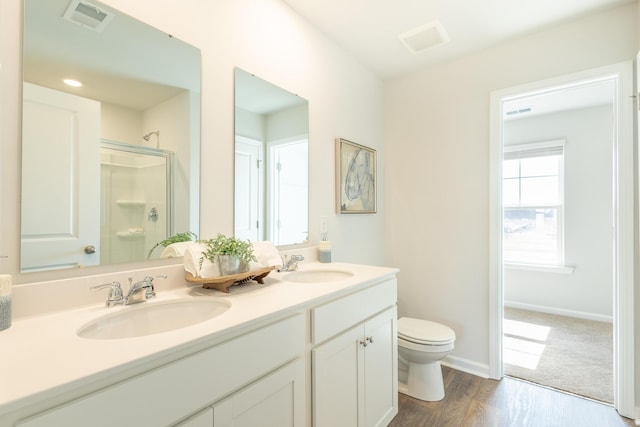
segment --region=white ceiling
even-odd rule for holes
[[[382,78],[394,77],[427,66],[452,60],[559,23],[569,21],[582,16],[630,3],[637,0],[538,0],[532,1],[476,0],[282,0],[322,32],[346,49],[366,66]],[[410,53],[398,38],[399,34],[431,22],[440,21],[450,38],[449,43],[415,54]]]
[[[24,7],[23,72],[25,81],[92,99],[141,111],[173,97],[185,90],[200,92],[200,50],[146,24],[93,0],[89,2],[117,15],[102,32],[97,32],[61,18],[70,4],[70,0],[25,0]],[[62,83],[63,78],[72,78],[85,83],[81,88],[70,88]]]

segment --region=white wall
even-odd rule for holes
[[[191,138],[197,139],[197,135],[192,135],[190,124],[193,114],[197,117],[200,113],[198,108],[192,112],[191,103],[192,95],[189,91],[185,91],[171,98],[144,111],[142,117],[142,126],[143,132],[137,137],[140,144],[155,148],[158,143],[160,149],[168,150],[174,152],[173,173],[173,203],[181,208],[173,210],[174,234],[190,231],[198,233],[198,224],[190,224],[191,211],[190,194],[190,181],[192,163],[191,154]],[[143,140],[142,135],[157,130],[161,131],[159,136],[151,135],[149,143]],[[152,246],[154,242],[146,242]]]
[[[613,205],[612,157],[613,149],[612,105],[601,106],[514,120],[505,121],[503,138],[506,145],[562,139],[566,140],[564,167],[564,218],[565,264],[574,268],[573,275],[546,271],[513,270],[507,266],[504,273],[504,298],[506,303],[563,314],[591,318],[598,320],[611,320],[613,312],[613,237],[612,233]]]
[[[141,145],[143,132],[142,127],[142,112],[113,104],[105,103],[101,103],[101,138],[125,143]]]
[[[638,47],[636,4],[633,4],[545,30],[462,59],[390,80],[385,85],[384,138],[387,167],[387,188],[394,188],[386,196],[386,255],[390,263],[399,266],[399,314],[435,320],[451,326],[457,333],[456,349],[452,353],[459,363],[468,362],[472,369],[487,373],[489,358],[489,104],[491,91],[632,59]]]
[[[268,115],[265,120],[266,128],[266,142],[278,141],[295,137],[306,136],[308,132],[308,113],[309,109],[306,104],[284,110]]]
[[[320,34],[279,0],[222,0],[207,2],[192,0],[158,2],[154,0],[107,0],[106,3],[200,48],[202,56],[202,119],[200,236],[213,236],[218,232],[233,234],[233,167],[234,67],[239,67],[309,100],[310,132],[310,238],[312,243],[319,242],[320,216],[328,216],[334,260],[384,265],[384,184],[385,158],[382,143],[382,82],[342,49]],[[0,4],[0,57],[1,119],[2,194],[8,197],[1,207],[0,253],[14,255],[19,252],[16,228],[18,218],[15,206],[19,206],[19,183],[20,91],[21,1],[3,0]],[[334,140],[339,136],[378,149],[379,208],[379,214],[339,216],[335,214],[334,185]],[[13,270],[14,258],[2,261],[3,272]],[[16,277],[16,283],[29,282],[29,277]],[[108,267],[99,271],[111,271],[120,267]],[[65,273],[54,272],[51,277],[59,277]]]
[[[242,136],[260,141],[265,141],[265,128],[264,117],[265,116],[239,108],[235,108],[235,113],[236,121],[235,130],[236,134]]]

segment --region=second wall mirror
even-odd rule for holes
[[[299,244],[308,241],[308,138],[309,132],[308,101],[294,94],[240,69],[235,69],[235,181],[234,232],[236,237],[253,241],[268,240],[279,246]]]

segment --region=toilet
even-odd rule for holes
[[[445,395],[440,361],[454,349],[455,332],[447,326],[432,321],[403,317],[398,320],[398,336],[399,380],[398,389],[402,393],[424,401],[437,401],[443,399]]]

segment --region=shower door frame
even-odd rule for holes
[[[166,198],[168,219],[166,226],[167,237],[172,236],[174,232],[174,227],[175,207],[173,201],[174,182],[173,177],[173,170],[174,154],[172,151],[150,147],[140,146],[130,144],[106,139],[100,139],[100,148],[116,150],[136,154],[147,155],[165,158],[165,166]]]

